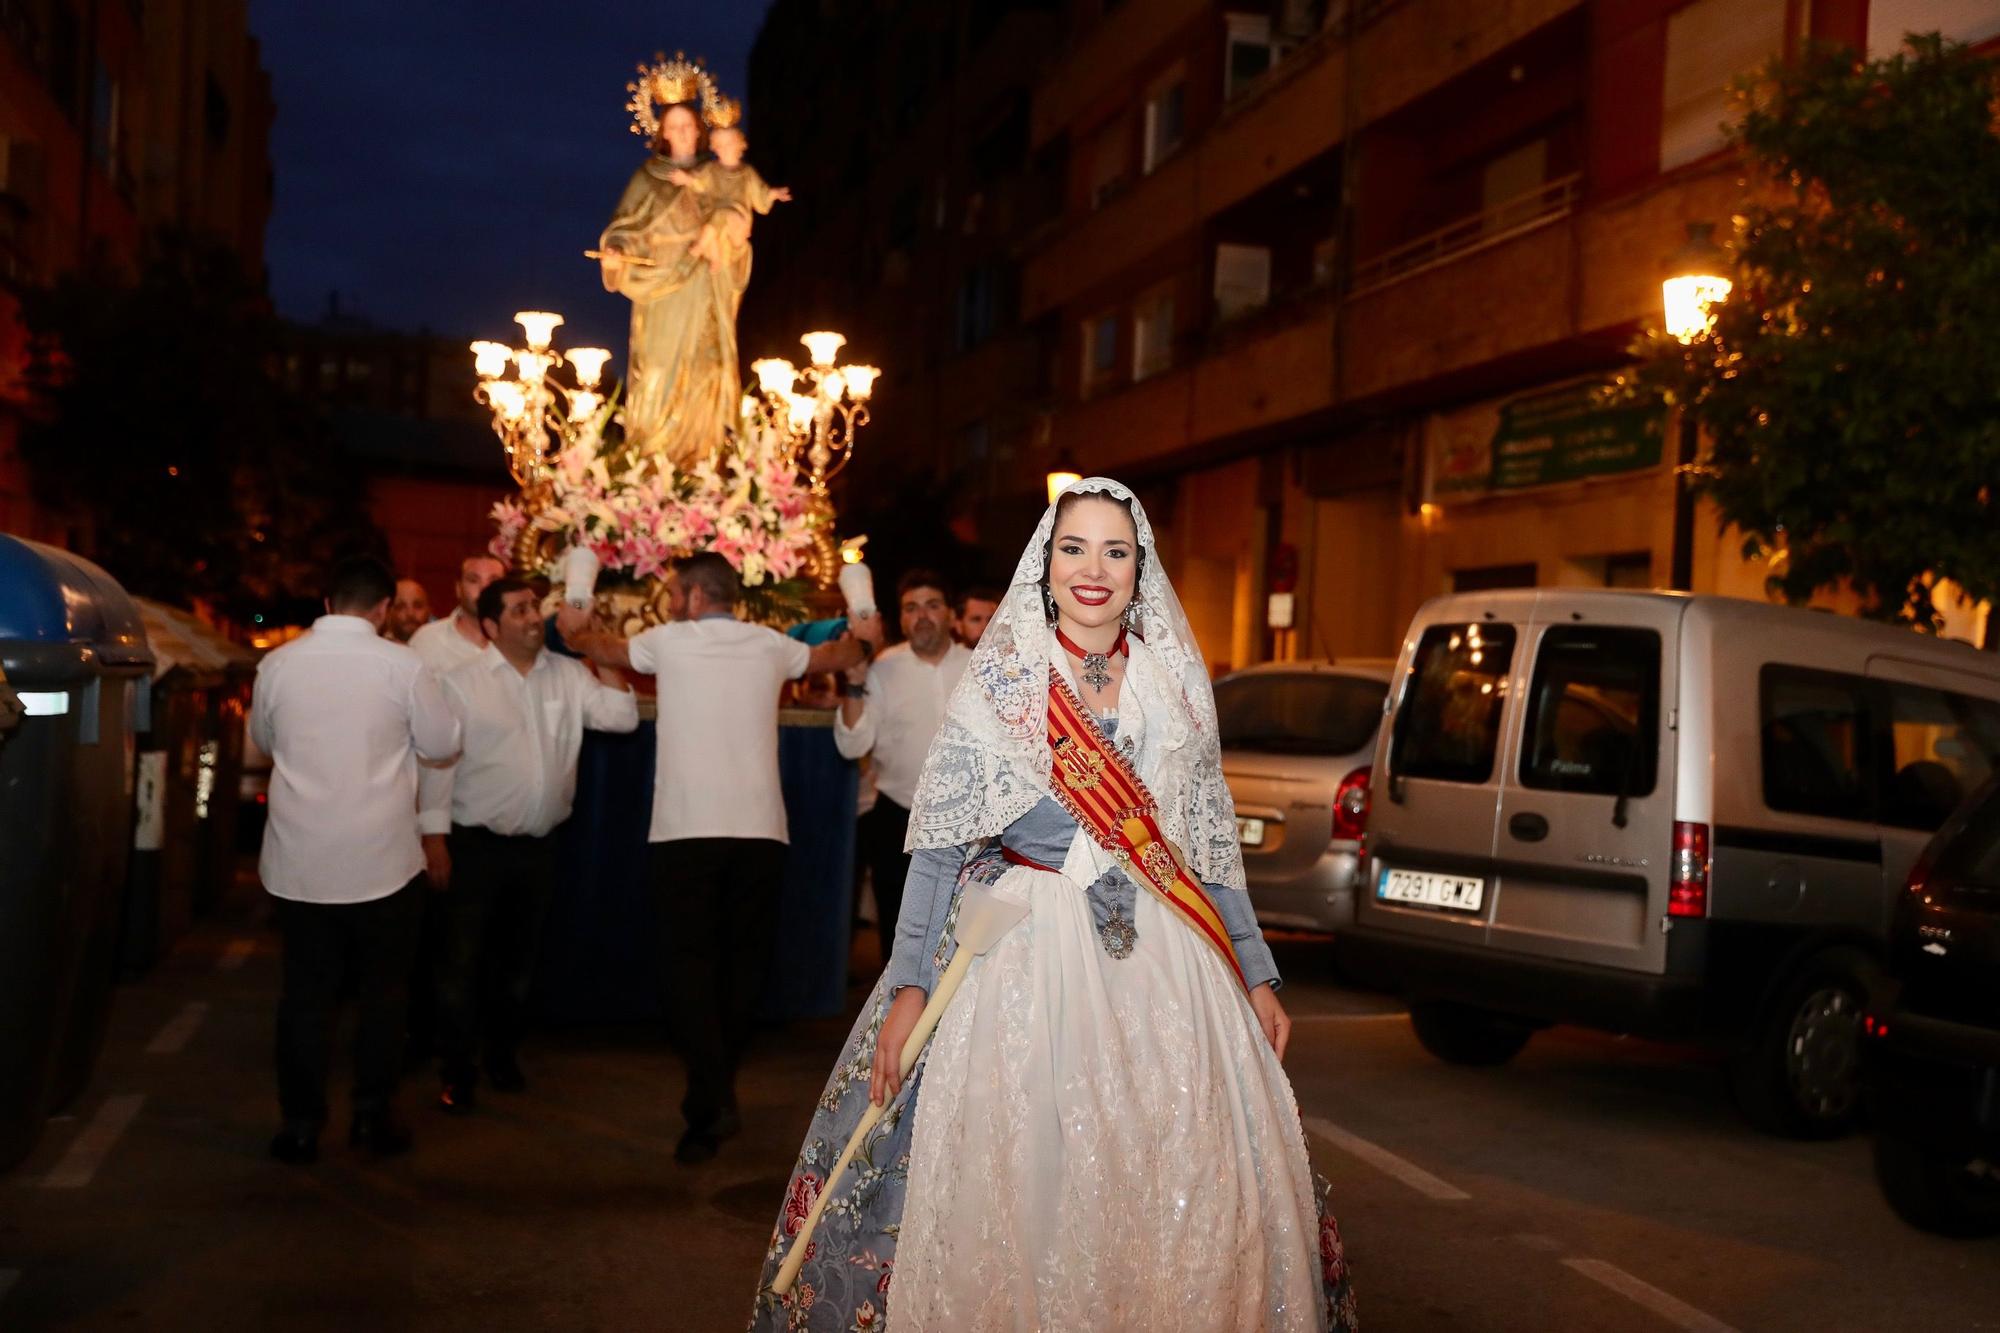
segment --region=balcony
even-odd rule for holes
[[[1384,252],[1356,266],[1350,282],[1350,295],[1360,296],[1477,251],[1500,245],[1573,213],[1582,192],[1582,174],[1574,173],[1547,182],[1529,191]]]

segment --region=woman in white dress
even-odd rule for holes
[[[1072,485],[1046,513],[949,709],[920,781],[909,829],[914,861],[891,961],[820,1101],[773,1236],[751,1328],[833,1330],[1315,1330],[1355,1325],[1341,1241],[1307,1157],[1297,1106],[1280,1062],[1289,1030],[1273,965],[1248,901],[1206,669],[1136,499],[1119,483],[1096,477]],[[910,1079],[899,1081],[894,1062],[953,946],[956,891],[970,880],[1028,908],[1025,919],[973,964]],[[889,1104],[813,1233],[798,1285],[779,1298],[770,1283],[849,1132],[871,1100]]]

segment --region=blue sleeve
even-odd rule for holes
[[[900,988],[914,985],[929,993],[938,977],[934,961],[964,857],[961,847],[919,849],[913,855],[905,886],[888,971],[891,993]]]
[[[1268,982],[1275,991],[1282,985],[1274,959],[1256,919],[1254,907],[1246,891],[1210,885],[1203,885],[1230,935],[1247,984],[1252,987]]]

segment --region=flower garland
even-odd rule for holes
[[[722,555],[738,570],[746,589],[785,581],[800,573],[812,548],[808,490],[773,428],[754,416],[713,457],[684,469],[657,458],[640,458],[614,473],[602,438],[609,411],[585,425],[555,460],[546,503],[532,512],[516,499],[498,501],[491,512],[498,530],[490,549],[503,560],[513,562],[523,533],[532,530],[553,536],[536,547],[546,561],[543,568],[524,571],[556,577],[564,550],[577,543],[593,549],[605,573],[638,581],[664,577],[675,558],[708,549]]]

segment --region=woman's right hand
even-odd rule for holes
[[[882,1106],[899,1091],[902,1083],[900,1063],[903,1047],[917,1024],[928,998],[923,987],[906,986],[896,994],[877,1038],[870,1083],[870,1102]]]

